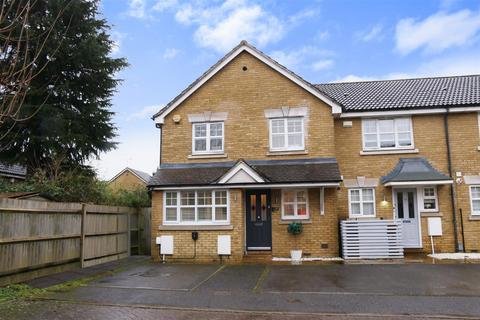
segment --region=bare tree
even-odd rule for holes
[[[37,0],[2,0],[0,11],[0,128],[5,125],[10,126],[0,138],[1,140],[12,130],[16,123],[27,120],[34,116],[41,106],[27,114],[21,112],[22,107],[29,90],[30,84],[34,78],[39,75],[56,53],[56,49],[51,52],[45,52],[45,45],[54,27],[64,10],[57,15],[53,24],[39,31],[40,26],[31,25],[30,20],[32,10],[36,4]],[[40,64],[39,59],[42,55],[48,57]],[[66,8],[70,2],[66,2]]]

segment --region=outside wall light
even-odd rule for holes
[[[386,196],[384,192],[383,196],[383,200],[381,202],[381,206],[383,207],[387,207],[388,205],[388,201],[386,200]]]

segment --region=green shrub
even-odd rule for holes
[[[293,236],[301,234],[303,230],[303,224],[299,222],[293,222],[288,225],[287,230],[290,234],[295,235]]]

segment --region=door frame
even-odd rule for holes
[[[245,242],[244,244],[245,252],[252,251],[271,251],[273,244],[273,239],[272,216],[272,189],[260,188],[253,188],[249,189],[244,189],[243,196],[244,194],[244,199],[243,203],[244,207],[243,214],[244,212],[244,236]],[[262,191],[266,191],[268,195],[267,194],[267,199],[270,199],[270,208],[266,211],[270,213],[270,247],[248,247],[248,243],[247,220],[248,216],[247,215],[247,198],[249,192],[260,192]]]
[[[418,246],[408,247],[403,247],[406,249],[419,249],[423,248],[422,225],[420,201],[420,194],[421,190],[422,189],[417,186],[404,186],[400,187],[392,187],[392,196],[393,218],[394,220],[398,220],[396,214],[396,208],[397,200],[395,196],[395,191],[398,190],[415,190],[415,194],[416,208],[418,224],[418,231],[419,239]]]

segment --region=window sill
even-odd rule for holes
[[[308,154],[308,151],[306,150],[294,150],[290,151],[287,150],[283,151],[270,151],[265,154],[268,156],[274,156],[291,155],[304,155]]]
[[[278,224],[282,225],[286,225],[292,223],[297,223],[308,224],[312,224],[312,221],[309,219],[281,219]]]
[[[361,217],[349,216],[348,220],[377,220],[379,219],[375,216],[365,216]]]
[[[480,215],[470,215],[469,217],[469,221],[480,221]]]
[[[421,212],[421,217],[443,217],[443,214],[438,212]]]
[[[480,146],[479,147],[478,145],[477,150],[480,151]]]
[[[158,230],[163,231],[208,231],[227,230],[233,230],[233,226],[231,225],[162,225],[160,226],[159,226]]]
[[[218,158],[227,158],[227,154],[222,153],[220,154],[196,154],[188,155],[188,159],[201,159]]]
[[[398,154],[408,154],[419,153],[419,150],[417,149],[400,149],[396,150],[378,150],[366,151],[364,150],[360,151],[360,155],[364,156],[373,155],[379,155]]]

